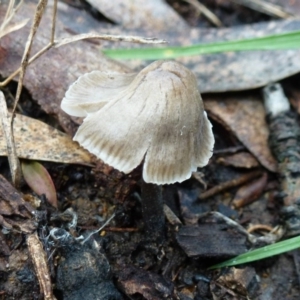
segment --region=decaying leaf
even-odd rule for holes
[[[84,41],[80,41],[75,44],[68,44],[62,47],[50,50],[27,68],[24,85],[30,92],[33,98],[38,101],[41,106],[47,113],[58,116],[61,125],[68,133],[74,133],[74,128],[70,118],[60,108],[60,103],[68,86],[80,76],[88,71],[97,70],[105,70],[124,72],[129,71],[130,69],[103,56],[100,51],[99,45]],[[1,39],[0,54],[0,72],[3,77],[7,77],[12,73],[19,68],[30,27],[28,23],[25,27],[6,36]],[[41,24],[34,41],[31,51],[32,55],[48,44],[51,31],[50,25],[52,18],[52,8],[48,7],[42,19]],[[82,28],[82,22],[74,17],[76,10],[61,3],[59,6],[59,14],[56,25],[56,37],[59,38],[71,36],[65,28],[69,26],[61,22],[60,17],[61,15],[63,20],[68,15],[74,27],[80,23]],[[32,18],[35,8],[35,3],[26,2],[20,9],[19,14],[25,18]],[[3,4],[0,4],[0,19],[1,17],[1,8]],[[100,29],[100,25],[94,29]],[[74,24],[74,19],[78,22]],[[98,23],[94,22],[95,27]],[[107,30],[103,33],[107,34]]]
[[[110,1],[102,0],[88,0],[89,3],[108,18],[112,20],[117,24],[121,24],[123,28],[130,29],[142,28],[157,32],[161,32],[174,30],[174,24],[176,24],[176,30],[189,30],[188,26],[184,21],[165,1],[159,0],[144,1],[136,0],[127,1],[119,0]]]
[[[141,61],[130,62],[122,65],[103,56],[98,41],[93,42],[81,41],[74,44],[69,44],[57,49],[52,49],[42,56],[29,67],[25,78],[24,85],[47,113],[57,115],[63,128],[70,133],[74,133],[74,128],[70,118],[59,109],[60,102],[69,85],[82,74],[94,70],[126,72],[132,72],[132,67],[141,70]],[[264,85],[271,81],[275,81],[299,72],[300,68],[299,50],[281,51],[259,51],[205,55],[178,59],[196,74],[199,87],[202,93],[209,92],[218,92],[253,88]],[[163,32],[139,28],[126,30],[126,35],[134,35],[164,39],[168,41],[170,46],[175,45],[188,45],[199,43],[233,40],[300,29],[300,20],[287,20],[223,29],[190,29],[182,30],[173,25],[172,30]],[[69,32],[80,33],[97,32],[97,34],[106,33],[124,35],[124,30],[118,26],[110,27],[95,21],[91,16],[61,3],[58,12],[56,31],[57,38],[70,37]],[[19,67],[29,29],[28,25],[20,30],[12,33],[1,40],[0,53],[0,67],[2,76],[8,76]],[[36,36],[32,51],[34,53],[41,49],[48,42],[50,34],[51,10],[49,8],[43,18],[40,29]],[[34,10],[34,3],[25,3],[19,13],[26,18],[31,17]],[[101,47],[142,47],[139,45],[121,43],[101,42]]]
[[[50,175],[46,169],[40,163],[33,161],[22,161],[22,170],[24,178],[26,182],[37,195],[41,195],[44,194],[51,205],[57,208],[57,199],[56,190],[53,182]]]
[[[14,228],[19,230],[24,233],[31,233],[36,228],[36,224],[34,222],[32,213],[34,209],[29,203],[25,201],[17,190],[0,174],[0,226],[9,230],[11,230]],[[13,219],[17,216],[20,219]]]
[[[91,155],[77,144],[78,143],[72,141],[71,137],[52,127],[40,121],[21,115],[17,114],[14,123],[14,138],[18,157],[32,160],[36,160],[58,162],[63,163],[86,164],[91,164]],[[0,156],[7,156],[6,143],[2,130],[0,130]]]
[[[257,95],[245,97],[241,96],[216,98],[209,97],[205,102],[205,107],[212,117],[221,122],[234,133],[237,137],[259,161],[261,164],[269,170],[275,172],[277,165],[268,145],[268,139],[269,131],[265,119],[265,113],[263,105]]]
[[[217,160],[217,162],[227,166],[231,166],[239,168],[246,168],[248,169],[260,166],[257,160],[251,153],[247,152],[240,152],[227,156],[223,157],[219,157]]]

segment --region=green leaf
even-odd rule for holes
[[[300,236],[292,238],[286,240],[248,252],[226,261],[215,265],[209,268],[209,269],[213,269],[231,266],[247,263],[259,260],[266,258],[296,249],[300,247]]]
[[[185,46],[152,48],[119,49],[111,49],[103,50],[104,54],[111,58],[118,59],[140,59],[147,60],[166,59],[170,59],[185,56],[189,56],[214,53],[222,52],[239,51],[262,50],[283,50],[300,48],[300,30],[296,31],[271,35],[262,37],[232,41],[220,42],[205,44],[197,44],[189,46]]]

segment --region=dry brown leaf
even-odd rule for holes
[[[217,162],[227,166],[231,166],[239,168],[252,168],[260,166],[257,160],[253,155],[248,152],[240,152],[227,156],[223,157],[219,157],[217,160]]]
[[[199,88],[202,93],[213,92],[236,91],[250,89],[263,86],[267,84],[290,76],[300,71],[300,50],[275,50],[265,51],[253,51],[231,52],[201,55],[175,59],[182,63],[196,74]],[[193,44],[210,43],[254,38],[277,33],[281,33],[298,30],[300,29],[300,20],[294,19],[289,20],[268,22],[222,29],[199,29],[195,28],[183,31],[179,30],[175,31],[163,32],[157,35],[154,31],[151,34],[168,41],[168,46],[188,46]],[[141,64],[140,60],[128,61],[128,65],[135,69],[139,69]],[[128,48],[141,48],[141,45],[121,45],[113,44],[109,47]],[[131,35],[137,34],[137,30],[131,30],[126,32]],[[118,28],[109,30],[112,34],[118,32]],[[145,35],[146,33],[138,29],[138,35]]]
[[[265,111],[262,103],[257,95],[244,97],[246,96],[241,96],[214,97],[207,97],[205,103],[205,109],[209,112],[211,117],[221,122],[235,134],[236,136],[260,162],[265,167],[271,171],[276,171],[277,165],[268,145],[268,139],[269,131],[265,119]]]
[[[75,130],[70,117],[63,112],[60,108],[60,103],[64,95],[70,84],[76,80],[79,76],[89,71],[96,70],[106,70],[122,72],[130,71],[130,69],[118,63],[108,59],[101,54],[99,45],[84,41],[80,41],[75,44],[68,44],[57,49],[50,50],[27,68],[24,85],[28,89],[32,96],[42,107],[47,113],[57,115],[61,125],[64,129],[70,133],[74,133]],[[1,39],[0,54],[0,72],[2,76],[7,77],[19,67],[30,28],[29,23],[25,27],[6,36]],[[74,19],[74,14],[78,13],[76,9],[68,7],[61,3],[59,6],[59,14],[56,25],[56,37],[59,38],[71,36],[66,29],[71,24],[80,26],[84,28],[82,24],[82,16]],[[52,9],[49,5],[43,17],[31,51],[32,55],[48,44],[50,35],[50,27],[52,15]],[[35,4],[26,2],[20,9],[18,16],[22,16],[22,18],[32,18],[35,8]],[[64,18],[67,13],[70,24],[65,24],[60,21],[60,16]],[[2,11],[1,8],[3,4],[0,4],[0,19]],[[100,29],[99,23],[97,28],[95,26],[95,30]],[[81,15],[84,12],[80,11]],[[94,21],[93,25],[97,24]]]
[[[149,1],[133,0],[128,1],[120,0],[109,1],[105,0],[87,0],[90,4],[109,19],[120,25],[126,29],[134,29],[141,28],[150,30],[159,33],[157,32],[173,31],[176,23],[176,30],[188,30],[189,28],[183,19],[163,0],[153,0]]]
[[[91,164],[91,155],[77,144],[78,143],[72,141],[71,137],[52,127],[40,121],[21,115],[16,114],[14,125],[14,135],[16,150],[18,157],[27,159],[57,162],[63,163],[86,164]],[[7,156],[6,143],[2,130],[0,128],[0,156]]]
[[[20,230],[24,233],[29,233],[33,231],[36,227],[32,214],[34,210],[32,206],[21,197],[20,193],[0,174],[0,226],[10,229],[16,228]],[[20,217],[15,219],[12,217]]]
[[[142,61],[134,61],[126,62],[126,67],[105,57],[100,54],[99,41],[88,42],[82,41],[64,46],[58,49],[52,49],[30,66],[26,75],[24,85],[47,113],[58,115],[61,126],[70,133],[74,133],[75,129],[69,117],[60,110],[60,102],[69,85],[83,73],[94,70],[104,70],[124,72],[131,72],[130,66],[140,70]],[[275,81],[299,72],[300,68],[300,50],[278,51],[255,51],[232,53],[224,53],[189,57],[177,59],[195,72],[201,92],[217,92],[247,89],[265,85],[271,81]],[[143,30],[139,28],[132,30],[126,30],[126,35],[133,35],[162,38],[168,41],[170,46],[175,45],[188,45],[199,43],[221,41],[241,39],[300,29],[300,20],[286,20],[222,29],[191,29],[181,30],[174,26],[171,31],[158,32],[154,30]],[[117,26],[110,27],[98,22],[85,12],[60,3],[57,20],[57,38],[70,37],[69,32],[80,33],[94,32],[98,34],[105,33],[123,35],[125,30]],[[0,68],[2,76],[7,76],[18,68],[24,48],[26,37],[28,33],[28,26],[9,35],[1,40],[0,53]],[[36,37],[32,54],[47,44],[50,35],[51,9],[48,9],[42,21],[41,27]],[[122,43],[101,42],[101,46],[106,48],[119,47],[141,47],[141,45]],[[24,17],[31,17],[35,6],[31,3],[25,3],[19,13]]]

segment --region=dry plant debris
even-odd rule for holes
[[[40,196],[44,194],[47,200],[53,207],[57,208],[58,204],[57,203],[57,199],[56,190],[50,175],[46,169],[40,163],[33,161],[34,162],[28,161],[22,161],[21,165],[22,167],[22,171],[24,179],[26,182],[35,193]]]
[[[25,201],[20,193],[0,174],[0,224],[2,228],[11,231],[17,230],[23,233],[32,233],[36,229],[36,225],[33,219],[33,215],[34,209],[29,203]],[[17,216],[19,219],[14,218]]]
[[[277,168],[277,164],[270,150],[268,143],[268,138],[269,132],[267,124],[265,120],[265,111],[262,103],[259,98],[255,95],[251,97],[241,95],[241,97],[222,97],[222,99],[218,97],[214,98],[210,97],[205,99],[205,107],[213,119],[215,119],[223,124],[233,132],[236,136],[258,160],[263,166],[269,170],[274,172]]]
[[[222,156],[217,159],[217,163],[219,163],[228,166],[232,166],[238,168],[248,168],[246,169],[254,168],[259,166],[259,162],[257,160],[251,153],[247,152],[240,152],[230,155],[226,156]]]
[[[72,141],[71,137],[60,131],[38,120],[32,118],[17,114],[14,123],[14,137],[17,156],[25,159],[47,161],[91,165],[92,159],[91,155],[86,151],[80,147],[77,143]],[[0,156],[7,156],[6,141],[4,138],[4,132],[0,129]]]
[[[51,280],[48,264],[47,258],[43,248],[43,246],[36,232],[27,235],[27,240],[28,250],[32,260],[41,291],[43,295],[45,300],[56,300],[53,294],[53,290]]]
[[[218,123],[215,128],[231,129],[228,140],[235,141],[233,134],[251,151],[255,158],[248,153],[238,153],[231,157],[223,157],[230,168],[218,165],[213,161],[203,172],[202,184],[192,179],[180,186],[164,186],[163,195],[168,202],[166,238],[161,245],[147,241],[141,232],[141,205],[136,201],[139,197],[135,184],[141,169],[135,170],[133,174],[125,175],[98,161],[92,172],[84,166],[65,166],[53,173],[62,177],[57,178],[59,201],[57,210],[53,213],[54,208],[42,201],[38,211],[33,214],[33,208],[13,186],[0,174],[0,222],[2,229],[0,236],[0,265],[1,279],[0,294],[9,299],[13,297],[39,297],[39,289],[34,278],[28,276],[31,266],[23,266],[27,259],[27,249],[24,243],[24,233],[28,237],[27,241],[44,299],[54,299],[52,290],[63,293],[64,299],[105,298],[121,299],[120,291],[130,298],[160,299],[165,298],[175,299],[220,298],[239,299],[253,296],[250,283],[256,275],[253,269],[231,269],[232,273],[217,275],[205,270],[199,257],[206,257],[204,263],[210,263],[212,258],[230,256],[260,243],[271,243],[281,238],[285,230],[258,237],[247,233],[243,227],[227,217],[246,222],[259,219],[266,223],[277,222],[274,201],[260,196],[260,201],[237,211],[229,207],[232,198],[231,191],[216,195],[215,191],[247,181],[264,173],[257,160],[269,171],[276,170],[276,164],[267,145],[267,130],[264,121],[265,114],[257,95],[246,97],[241,93],[233,95],[207,96],[207,108]],[[85,38],[105,36],[108,27],[118,41],[123,39],[122,30],[128,25],[126,17],[142,25],[148,18],[139,18],[148,10],[139,4],[135,13],[128,11],[127,3],[123,5],[124,10],[113,20],[121,25],[101,25],[86,13],[60,3],[57,24],[57,34],[66,38],[56,45],[62,47],[49,50],[29,67],[26,73],[24,84],[35,101],[40,103],[44,111],[58,118],[61,126],[69,133],[73,134],[82,120],[77,118],[70,118],[59,109],[59,103],[67,87],[79,76],[95,69],[120,73],[126,77],[132,70],[129,65],[138,70],[142,69],[144,62],[122,65],[99,54],[102,47],[113,47],[111,43],[98,40],[77,41],[75,46],[66,43]],[[197,73],[198,85],[206,92],[218,92],[253,88],[295,73],[299,71],[299,51],[264,52],[258,51],[254,53],[229,53],[182,59],[184,63]],[[128,40],[137,41],[134,36],[157,36],[169,40],[171,45],[188,44],[206,41],[227,40],[295,29],[300,28],[299,21],[293,20],[218,30],[204,29],[190,29],[164,2],[156,0],[152,4],[166,13],[160,20],[154,16],[148,24],[152,29],[127,28]],[[15,125],[20,141],[16,146],[22,157],[66,163],[90,164],[92,158],[62,133],[37,121],[17,115]],[[22,18],[32,18],[36,5],[26,2],[11,24],[19,29],[2,38],[0,48],[0,74],[5,77],[18,68],[23,56],[23,68],[27,60],[23,53],[30,26],[20,28]],[[271,281],[265,286],[268,274],[255,270],[261,277],[261,298],[280,295],[280,299],[286,299],[288,295],[299,295],[298,289],[291,278],[293,267],[289,260],[282,261],[282,255],[278,261],[285,267],[269,264]],[[264,190],[267,179],[264,174],[260,179],[252,182],[236,194],[238,206],[242,206]],[[49,43],[51,16],[52,9],[50,4],[35,38],[32,53],[37,52]],[[87,232],[95,232],[116,207],[110,230],[91,236]],[[2,130],[0,136],[0,155],[7,155]],[[7,175],[6,158],[0,158],[1,171]],[[169,25],[166,15],[172,15],[180,26]],[[223,150],[230,152],[226,141],[220,138]],[[241,168],[257,167],[257,171],[245,173]],[[202,214],[212,210],[223,210],[224,214]],[[108,17],[113,16],[116,5],[107,4],[111,9]],[[209,200],[199,200],[197,195],[211,196]],[[28,133],[26,141],[22,140],[22,128]],[[20,285],[30,279],[24,293]],[[48,235],[55,226],[57,235]],[[87,237],[88,241],[83,245],[78,241]],[[282,269],[289,278],[281,278]],[[50,276],[57,283],[52,287]],[[63,155],[74,151],[78,155]],[[208,192],[202,192],[205,186],[209,186]],[[218,176],[226,180],[214,181]],[[157,25],[159,30],[150,32]],[[76,174],[78,167],[82,173]],[[4,10],[0,9],[1,19]],[[23,185],[20,190],[28,189]],[[145,41],[153,43],[158,40]],[[50,144],[51,139],[57,141]],[[175,235],[181,247],[176,242]]]
[[[87,0],[91,5],[100,12],[115,23],[121,26],[125,29],[133,29],[142,28],[148,30],[151,32],[158,32],[162,33],[174,30],[174,24],[176,24],[176,30],[187,30],[190,28],[181,17],[162,0],[145,1],[141,6],[141,1],[137,0],[126,1],[116,0],[112,2],[103,0]]]

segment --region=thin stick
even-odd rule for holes
[[[213,24],[218,27],[222,27],[223,25],[220,19],[211,11],[204,5],[196,0],[182,0],[192,5],[201,13]]]
[[[43,294],[45,300],[56,300],[55,296],[53,295],[51,279],[46,256],[43,246],[39,239],[36,232],[28,235],[27,238],[27,244],[30,256],[32,260],[36,275],[37,276],[41,291]]]
[[[216,194],[224,191],[230,188],[238,186],[247,182],[257,177],[263,173],[260,171],[253,171],[253,172],[246,174],[236,179],[231,180],[220,184],[204,192],[199,195],[198,199],[203,200],[210,197],[215,195]]]
[[[28,63],[30,52],[32,46],[33,40],[35,36],[41,20],[43,14],[47,5],[47,0],[40,0],[36,8],[36,9],[32,26],[28,38],[25,48],[21,63],[21,67],[16,96],[12,113],[11,122],[11,124],[13,124],[14,116],[17,105],[19,101],[22,90],[24,77]]]
[[[9,116],[7,108],[5,99],[4,95],[1,90],[0,93],[0,117],[3,131],[5,135],[6,143],[7,153],[12,179],[12,181],[15,187],[18,187],[20,183],[21,177],[21,171],[20,164],[19,160],[17,156],[14,140],[12,124],[10,122],[10,116]]]
[[[268,3],[267,1],[257,0],[230,0],[241,5],[247,6],[248,7],[252,9],[266,14],[275,17],[273,16],[280,18],[289,18],[294,17],[296,16],[292,14],[287,12],[281,7],[272,3]]]

